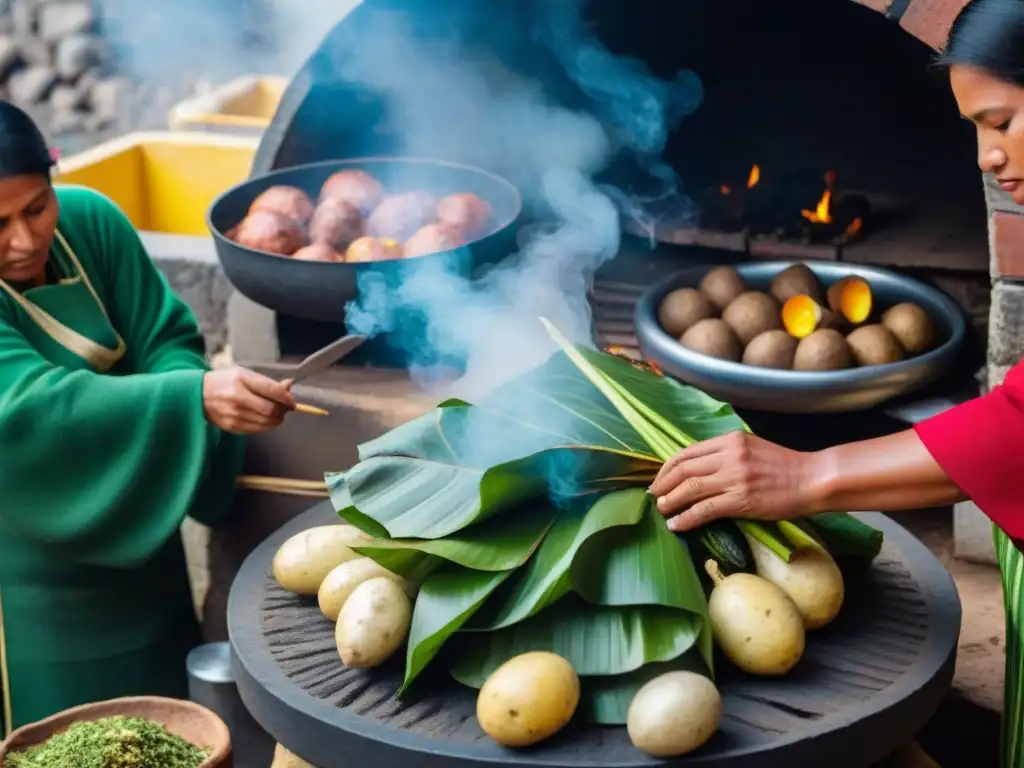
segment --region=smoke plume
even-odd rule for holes
[[[360,286],[361,300],[348,308],[350,331],[372,335],[400,328],[399,313],[411,308],[425,315],[428,349],[410,349],[425,387],[431,384],[430,364],[439,354],[464,358],[467,366],[459,395],[473,399],[544,361],[555,348],[537,319],[546,316],[573,342],[591,343],[591,319],[586,295],[596,270],[619,251],[621,211],[643,207],[634,190],[605,185],[596,180],[612,158],[630,154],[657,195],[679,195],[677,178],[660,158],[673,123],[695,110],[702,97],[700,81],[691,71],[665,82],[653,76],[641,61],[612,55],[583,23],[584,0],[539,0],[530,34],[584,97],[572,108],[563,105],[540,83],[511,70],[490,51],[475,50],[454,31],[446,39],[418,39],[400,13],[382,14],[374,26],[330,52],[341,80],[357,83],[387,103],[389,127],[398,131],[402,154],[429,158],[441,156],[501,173],[520,188],[529,215],[547,223],[522,241],[520,250],[476,282],[424,258],[397,289],[370,274]],[[160,4],[127,0],[101,0],[104,28],[117,49],[121,68],[145,79],[192,71],[217,80],[247,73],[293,74],[334,24],[359,3],[355,0],[182,0]],[[487,4],[466,4],[466,13],[487,13]]]

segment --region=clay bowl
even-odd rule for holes
[[[6,755],[38,745],[77,722],[97,720],[118,715],[143,718],[163,725],[172,733],[196,745],[212,749],[200,768],[233,768],[229,730],[223,721],[211,711],[195,703],[159,697],[128,697],[74,707],[35,723],[29,724],[14,731],[0,746],[0,768],[4,768]]]

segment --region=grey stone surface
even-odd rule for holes
[[[986,368],[986,377],[985,382],[988,389],[990,390],[994,387],[1002,384],[1006,376],[1013,366],[1009,365],[990,365]]]
[[[224,276],[216,256],[212,239],[203,237],[179,236],[142,232],[142,238],[155,264],[167,279],[173,290],[188,304],[195,314],[201,331],[206,339],[207,354],[212,355],[223,347],[228,340],[227,319],[227,305],[231,289]]]
[[[64,2],[52,2],[42,5],[38,13],[38,28],[39,36],[47,42],[54,43],[66,37],[89,31],[95,23],[96,18],[92,3],[87,0],[68,0]]]
[[[994,174],[986,173],[983,176],[983,181],[986,201],[989,211],[1000,211],[1021,212],[1021,207],[1016,204],[1008,193],[1001,189],[996,180]]]
[[[13,0],[10,10],[13,31],[16,37],[21,40],[29,39],[35,36],[37,23],[38,11],[37,3],[33,0]]]
[[[49,67],[43,66],[30,66],[16,72],[9,78],[8,85],[12,99],[17,102],[31,104],[37,103],[47,98],[58,82],[56,71]]]
[[[228,342],[235,360],[242,364],[252,364],[270,362],[276,362],[280,356],[276,326],[276,317],[274,312],[253,302],[236,291],[230,297],[227,314]]]
[[[68,81],[75,81],[91,68],[97,66],[103,62],[106,54],[106,46],[101,39],[93,35],[83,33],[70,36],[59,41],[56,46],[55,60],[56,68],[60,77]]]
[[[992,522],[973,502],[967,501],[955,505],[953,509],[953,521],[954,553],[957,558],[975,563],[995,565],[997,561],[994,543]]]
[[[55,87],[53,91],[50,95],[50,101],[56,113],[71,111],[82,108],[87,103],[89,95],[88,91],[78,86],[61,84]]]
[[[1012,366],[1024,357],[1024,285],[1018,285],[999,280],[993,284],[988,345],[988,361],[990,365],[1001,366]]]
[[[22,48],[12,36],[8,35],[0,36],[0,78],[7,78],[14,68],[22,62]]]

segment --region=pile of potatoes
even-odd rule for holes
[[[273,573],[280,586],[297,595],[316,596],[321,612],[335,624],[335,641],[342,661],[347,667],[362,669],[377,667],[389,658],[406,643],[412,619],[413,605],[418,587],[353,550],[373,540],[354,526],[340,524],[311,528],[288,539],[278,550],[273,561]]]
[[[465,193],[454,194],[439,200],[424,189],[386,196],[382,183],[362,170],[344,170],[334,174],[322,185],[316,202],[301,188],[283,185],[271,186],[253,201],[244,220],[226,234],[242,246],[306,261],[362,263],[422,256],[459,247],[485,234],[492,217],[491,206],[476,195]]]
[[[339,524],[310,528],[285,540],[274,556],[272,571],[280,587],[299,596],[316,598],[321,612],[335,624],[335,642],[342,662],[350,668],[365,669],[377,667],[394,655],[408,640],[418,586],[356,551],[374,540],[352,525]],[[573,719],[580,699],[580,679],[569,661],[550,652],[530,652],[513,657],[491,674],[477,696],[477,717],[482,729],[499,745],[516,748],[528,747],[556,735]],[[716,731],[722,711],[722,700],[713,683],[705,676],[687,672],[669,672],[650,681],[635,694],[627,715],[627,731],[635,747],[648,754],[663,757],[682,755],[701,747]],[[289,766],[298,759],[278,746],[274,765]]]
[[[750,290],[735,269],[725,266],[710,270],[697,289],[685,288],[670,292],[660,304],[658,315],[660,326],[688,349],[718,358],[758,367],[803,371],[827,371],[892,363],[925,353],[936,345],[937,333],[932,319],[920,306],[907,302],[897,304],[876,315],[870,284],[858,276],[847,276],[827,288],[806,264],[794,264],[775,276],[768,292]]]

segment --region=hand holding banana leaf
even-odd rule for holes
[[[678,532],[689,531],[723,517],[775,520],[799,518],[824,510],[815,509],[822,473],[811,455],[782,447],[743,431],[738,431],[683,448],[664,464],[649,491],[657,500],[657,508],[668,520],[669,529]]]

